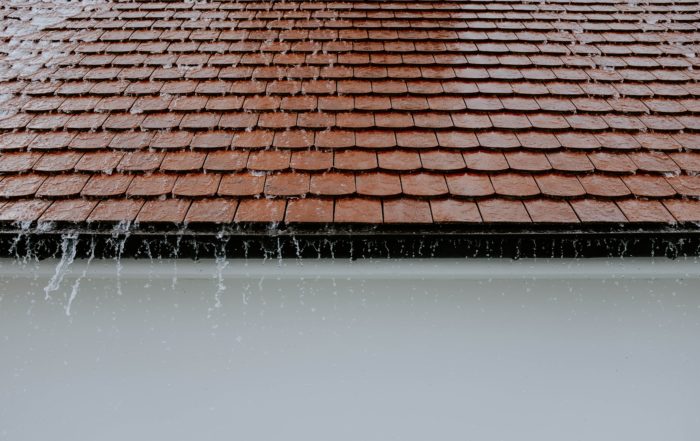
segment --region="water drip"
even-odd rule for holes
[[[54,275],[44,289],[46,301],[51,299],[51,293],[57,290],[63,280],[75,258],[77,250],[78,238],[78,234],[74,233],[70,233],[62,235],[61,252],[61,258],[56,267]]]

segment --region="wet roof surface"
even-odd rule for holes
[[[0,56],[0,220],[185,222],[214,223],[248,222],[401,224],[406,223],[603,223],[700,221],[700,7],[696,1],[462,1],[276,2],[272,1],[168,2],[135,1],[21,2],[12,0],[0,8],[3,41]]]

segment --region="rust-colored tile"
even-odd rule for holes
[[[661,202],[651,200],[630,199],[617,202],[618,207],[621,209],[627,219],[631,222],[669,223],[675,222],[674,218],[664,206]]]
[[[34,174],[25,174],[23,175],[13,175],[5,177],[0,181],[0,197],[8,198],[27,197],[34,195],[45,180],[45,176]]]
[[[43,183],[36,193],[37,197],[70,197],[79,195],[90,177],[84,174],[62,174],[48,177]]]
[[[413,118],[411,114],[405,113],[376,113],[374,117],[375,125],[381,128],[409,128],[414,126],[414,122]]]
[[[242,173],[238,174],[225,174],[221,179],[218,190],[218,194],[222,196],[257,196],[263,192],[265,180],[265,176]]]
[[[190,204],[190,200],[176,199],[167,199],[163,200],[151,200],[146,202],[140,210],[136,219],[137,222],[152,223],[182,223],[188,211]]]
[[[0,173],[22,172],[30,170],[40,159],[44,155],[40,152],[19,152],[17,153],[4,153],[0,155]]]
[[[516,151],[518,152],[505,152],[504,154],[508,163],[510,168],[514,170],[535,172],[540,171],[546,171],[551,169],[551,165],[544,153],[538,152]]]
[[[700,203],[696,200],[690,200],[670,199],[662,202],[675,218],[678,222],[696,222],[700,221]]]
[[[633,136],[628,134],[616,132],[608,132],[604,133],[600,133],[595,135],[601,146],[609,149],[620,150],[632,150],[639,149],[641,146]]]
[[[486,199],[478,202],[478,207],[484,222],[493,223],[529,223],[531,220],[525,207],[521,201],[502,199]]]
[[[553,169],[558,171],[575,172],[591,172],[595,169],[593,165],[586,154],[582,152],[573,152],[559,151],[561,152],[548,153],[547,158]]]
[[[117,174],[109,175],[103,174],[93,175],[83,188],[81,193],[83,196],[100,197],[111,197],[124,195],[133,178],[131,175]]]
[[[31,141],[28,147],[33,150],[56,150],[66,148],[75,136],[75,132],[46,132],[38,135]]]
[[[233,112],[235,113],[224,113],[219,121],[219,127],[226,129],[246,129],[255,127],[257,123],[259,116],[257,113]]]
[[[233,134],[225,131],[210,131],[202,133],[195,134],[190,143],[190,147],[197,149],[221,149],[229,147],[231,145],[233,138]]]
[[[99,151],[97,152],[90,152],[83,154],[78,162],[74,166],[75,170],[85,172],[92,172],[111,173],[117,166],[123,157],[124,153],[112,151]]]
[[[578,223],[579,219],[570,205],[565,201],[543,199],[525,200],[524,202],[525,206],[533,222],[540,223]]]
[[[132,221],[135,219],[144,203],[143,201],[135,199],[113,199],[109,200],[103,200],[99,202],[88,217],[88,222],[96,221],[111,222]]]
[[[185,218],[185,223],[227,224],[232,222],[238,205],[238,200],[234,199],[219,198],[213,199],[201,199],[193,201],[190,206]]]
[[[356,144],[358,147],[369,148],[390,148],[396,146],[396,138],[393,131],[381,131],[369,130],[369,131],[356,132]]]
[[[345,151],[335,152],[334,157],[334,166],[340,170],[368,170],[378,168],[378,163],[377,154],[369,151],[355,151],[349,150]]]
[[[127,196],[159,196],[168,194],[172,191],[177,176],[159,173],[155,174],[143,175],[136,175],[127,189]]]
[[[417,223],[424,224],[432,223],[432,216],[429,202],[422,200],[402,198],[401,199],[387,200],[383,202],[384,223],[413,224]]]
[[[682,176],[674,176],[666,178],[667,180],[679,194],[686,196],[696,197],[700,197],[700,176],[680,175]]]
[[[143,151],[136,151],[125,154],[117,167],[117,170],[122,171],[144,171],[144,172],[157,170],[159,168],[165,154],[159,152]]]
[[[58,200],[54,202],[50,206],[39,219],[41,221],[66,222],[85,222],[97,204],[97,201],[93,201],[84,199],[68,199],[66,200]]]
[[[0,151],[19,150],[27,147],[36,136],[36,133],[30,132],[10,132],[0,134]]]
[[[446,180],[449,191],[452,195],[468,197],[479,197],[488,196],[494,194],[494,190],[491,181],[487,175],[468,173],[461,173],[463,174],[451,175],[447,175]]]
[[[355,146],[355,133],[351,131],[339,130],[330,130],[326,131],[322,131],[315,134],[315,146],[319,148],[347,148]]]
[[[438,196],[448,194],[448,188],[445,180],[445,176],[441,174],[423,173],[416,173],[414,174],[405,174],[401,175],[401,182],[403,193],[407,195],[416,196]]]
[[[249,157],[249,152],[245,151],[214,151],[207,154],[203,167],[206,171],[236,171],[243,170],[247,165]]]
[[[141,132],[129,131],[131,132],[117,133],[113,138],[109,145],[111,148],[118,149],[126,149],[131,150],[142,149],[148,147],[153,137],[153,133],[145,132]]]
[[[582,196],[587,193],[579,181],[575,176],[571,176],[559,174],[547,174],[543,175],[536,175],[535,179],[543,195],[558,197],[573,197]]]
[[[270,113],[266,113],[260,114],[258,121],[258,125],[260,128],[273,129],[287,129],[294,128],[297,124],[298,117],[296,113],[282,112],[272,112]]]
[[[285,213],[286,201],[282,199],[264,199],[245,199],[240,201],[235,217],[235,222],[253,222],[264,223],[281,222],[284,218]]]
[[[79,150],[91,150],[106,149],[112,141],[115,135],[113,132],[80,132],[70,142],[68,146],[69,148]]]
[[[291,151],[279,150],[268,150],[251,153],[248,159],[247,167],[252,170],[274,171],[275,170],[284,170],[290,168],[291,155]]]
[[[380,151],[377,155],[379,167],[383,169],[401,171],[418,170],[422,167],[420,156],[417,152],[401,150],[388,150],[386,151]]]
[[[591,199],[573,200],[571,204],[579,218],[582,222],[597,223],[622,223],[627,221],[627,219],[614,202]]]
[[[595,153],[589,153],[588,157],[597,170],[606,172],[623,173],[632,173],[637,171],[637,166],[626,154],[620,153],[597,152]]]
[[[498,171],[507,170],[509,166],[502,152],[477,151],[475,152],[466,152],[462,154],[468,169],[483,171]]]
[[[298,114],[297,119],[297,126],[300,128],[328,128],[332,127],[336,125],[336,118],[334,114],[326,113],[312,112],[307,113],[302,113]],[[318,138],[316,141],[318,146]]]
[[[310,191],[312,194],[334,196],[352,194],[356,192],[355,179],[355,174],[345,173],[329,172],[327,173],[311,175],[310,184]]]
[[[461,131],[440,131],[436,133],[440,147],[466,149],[478,147],[479,143],[475,134],[471,132]]]
[[[178,177],[172,190],[173,196],[198,197],[208,197],[216,195],[221,178],[221,174],[210,173],[206,174],[202,173],[193,173]]]
[[[366,173],[361,173],[356,176],[356,185],[357,191],[360,195],[371,196],[391,196],[400,194],[402,191],[400,179],[398,175],[379,172],[364,172]]]
[[[352,223],[379,224],[383,222],[383,213],[381,201],[377,199],[357,198],[344,198],[336,200],[335,207],[334,222],[339,223]]]
[[[516,135],[510,132],[481,132],[476,134],[481,146],[486,148],[497,149],[511,149],[520,147],[520,143]]]
[[[314,133],[310,131],[300,130],[288,130],[290,131],[277,132],[274,136],[273,146],[277,148],[308,148],[314,145]]]
[[[397,144],[399,147],[412,148],[433,148],[438,146],[437,137],[433,131],[422,131],[410,130],[396,133]]]
[[[618,197],[630,195],[630,191],[620,178],[611,176],[595,175],[586,175],[578,178],[586,191],[589,195],[603,197]]]
[[[537,132],[525,132],[516,134],[520,143],[524,148],[531,149],[545,150],[561,148],[561,144],[559,140],[554,134]]]
[[[630,175],[622,178],[625,184],[634,195],[642,197],[669,197],[676,194],[675,190],[663,176],[645,175]]]
[[[170,150],[186,148],[190,146],[194,136],[192,133],[184,131],[174,130],[176,131],[164,131],[158,132],[150,143],[150,147],[156,149],[161,149]]]
[[[540,194],[540,190],[537,184],[531,175],[511,173],[504,173],[502,174],[495,174],[490,177],[494,189],[497,194],[501,195],[517,197],[527,197]]]
[[[293,199],[288,201],[285,218],[285,222],[290,223],[329,223],[333,221],[334,209],[334,201],[330,199],[304,198],[305,199]]]
[[[249,132],[240,132],[235,135],[232,142],[232,146],[238,148],[267,148],[271,146],[273,141],[274,133],[270,131],[258,130],[253,130]]]
[[[175,172],[200,170],[204,163],[207,154],[203,152],[187,151],[179,151],[177,152],[167,152],[160,166],[161,171],[171,171]]]
[[[310,184],[310,177],[307,173],[287,172],[276,174],[268,175],[265,182],[264,194],[275,196],[299,196],[307,194],[309,192]]]
[[[333,166],[333,153],[313,150],[309,150],[305,151],[293,151],[290,163],[290,168],[298,170],[311,170],[318,171],[331,169]]]
[[[472,202],[453,199],[443,199],[441,200],[431,200],[430,203],[433,221],[437,223],[477,223],[482,221],[478,208],[476,203]]]
[[[634,153],[627,154],[630,158],[637,166],[642,171],[662,173],[677,173],[681,170],[676,163],[666,154],[661,152],[640,152]]]
[[[83,154],[82,152],[61,152],[59,153],[47,153],[42,156],[33,167],[35,171],[48,172],[52,172],[52,173],[69,171],[73,169],[81,158]]]
[[[12,201],[0,206],[0,221],[24,222],[37,220],[48,207],[51,203],[50,201],[35,199],[25,200]]]
[[[700,154],[696,153],[673,153],[669,155],[674,162],[685,172],[695,174],[700,172]]]
[[[354,128],[356,129],[374,127],[374,115],[369,113],[362,114],[349,112],[350,113],[340,113],[336,115],[336,125],[341,128]]]

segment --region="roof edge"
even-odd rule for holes
[[[531,226],[506,225],[484,228],[453,226],[418,229],[414,226],[397,226],[386,228],[352,225],[333,226],[329,229],[257,225],[200,229],[189,227],[174,228],[162,225],[140,225],[135,227],[123,224],[81,226],[39,225],[0,230],[0,257],[23,259],[60,258],[68,254],[78,258],[186,258],[191,259],[214,258],[378,258],[424,258],[428,257],[495,258],[566,258],[647,256],[675,258],[700,255],[700,229],[696,226],[668,225],[625,227],[604,225],[587,227],[575,226]]]

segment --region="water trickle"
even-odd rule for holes
[[[67,316],[71,316],[71,308],[73,303],[79,292],[80,283],[86,276],[91,263],[95,256],[95,252],[96,244],[94,238],[92,238],[90,248],[90,254],[83,270],[77,278],[71,288],[71,291],[68,297],[67,302],[65,306],[65,312]]]
[[[121,276],[123,267],[121,259],[126,242],[129,236],[131,223],[128,221],[123,221],[116,224],[112,232],[112,237],[116,252],[114,257],[116,265],[116,287],[118,295],[122,295],[122,289]]]
[[[222,304],[221,296],[225,292],[227,288],[224,282],[224,277],[223,273],[225,269],[229,264],[226,255],[226,248],[228,241],[228,237],[224,237],[220,234],[216,236],[220,241],[220,242],[215,251],[216,272],[215,277],[217,285],[215,294],[214,295],[214,308],[221,308]]]
[[[61,258],[56,267],[54,274],[47,285],[44,289],[46,301],[51,299],[51,293],[58,289],[68,271],[68,269],[73,262],[76,256],[78,240],[78,233],[68,233],[62,235],[61,252]]]
[[[19,250],[19,245],[21,241],[27,234],[31,226],[32,222],[30,221],[22,221],[17,223],[20,229],[20,230],[13,240],[10,246],[8,254],[14,254],[16,259],[20,261]],[[26,255],[24,261],[26,264]]]

